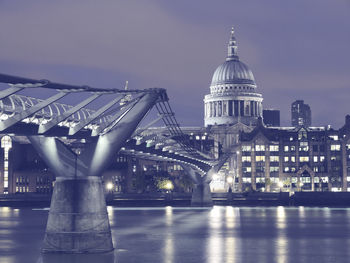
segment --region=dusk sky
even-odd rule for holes
[[[345,115],[350,113],[350,0],[298,0],[292,1],[270,0],[248,0],[186,1],[136,0],[132,1],[102,0],[51,1],[37,0],[30,1],[0,0],[0,73],[43,79],[57,82],[92,86],[98,88],[123,88],[127,79],[131,90],[155,87],[166,88],[179,123],[186,126],[203,126],[203,97],[208,94],[212,75],[218,65],[225,61],[227,47],[231,26],[235,27],[239,58],[252,69],[259,91],[264,96],[263,107],[281,109],[281,125],[290,125],[290,104],[297,99],[303,99],[311,108],[314,127],[330,124],[335,128],[343,126]]]

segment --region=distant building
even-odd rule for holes
[[[263,110],[263,120],[264,124],[268,127],[279,127],[280,125],[280,111],[278,110],[270,109],[267,109]]]
[[[240,137],[241,145],[241,149],[238,161],[239,191],[244,191],[250,189],[269,192],[274,191],[350,191],[350,116],[348,115],[344,126],[338,130],[331,129],[320,127],[306,128],[302,127],[296,128],[285,127],[273,128],[265,127],[261,121],[252,132],[242,132]]]
[[[311,110],[309,105],[308,104],[304,104],[304,100],[297,100],[291,104],[291,123],[293,127],[307,127],[311,126]]]

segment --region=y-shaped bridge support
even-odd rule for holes
[[[197,171],[193,168],[187,165],[182,165],[185,171],[189,174],[193,181],[194,185],[191,202],[191,206],[198,206],[202,207],[213,206],[213,202],[210,187],[209,185],[212,179],[212,176],[219,171],[222,166],[226,161],[229,158],[230,154],[226,154],[221,157],[216,165],[212,167],[209,171],[202,175]]]
[[[145,94],[135,106],[120,120],[116,126],[107,133],[100,136],[86,146],[82,153],[78,156],[58,139],[41,136],[29,136],[30,141],[55,174],[56,178],[47,225],[42,252],[85,253],[94,253],[105,252],[113,250],[113,245],[103,189],[100,176],[110,163],[115,154],[134,131],[139,123],[160,96],[156,91]]]
[[[191,202],[191,206],[197,206],[201,207],[212,206],[213,204],[211,193],[209,185],[210,181],[210,178],[208,178],[208,174],[204,175],[206,176],[201,176],[196,170],[191,167],[187,165],[182,165],[182,166],[189,176],[190,176],[194,183],[194,185]]]

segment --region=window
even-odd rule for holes
[[[250,173],[251,171],[251,167],[242,167],[243,174],[244,173]]]
[[[309,157],[307,156],[301,156],[299,157],[300,161],[301,162],[309,162]]]
[[[308,149],[308,142],[300,142],[299,151],[308,151],[309,147]]]
[[[289,161],[289,157],[287,156],[284,157],[284,162],[288,162]]]
[[[270,156],[270,162],[279,162],[279,156]]]
[[[325,156],[320,156],[319,161],[320,159],[320,163],[321,162],[325,161]]]
[[[242,162],[251,162],[251,157],[249,156],[242,156]]]
[[[270,172],[278,172],[279,171],[279,167],[277,166],[270,166]]]
[[[295,146],[290,146],[290,151],[295,151]]]
[[[325,145],[320,145],[320,150],[321,152],[325,152]]]
[[[256,156],[256,162],[265,162],[265,156]]]
[[[319,177],[314,177],[314,183],[319,183]]]
[[[284,167],[284,172],[289,172],[289,167]]]
[[[291,158],[290,156],[291,162],[295,162],[296,160],[295,156],[291,156]]]
[[[251,183],[251,178],[247,178],[243,177],[243,179],[242,177],[243,183]]]
[[[251,150],[251,146],[249,145],[243,145],[242,147],[242,151],[245,152],[250,152]]]
[[[256,179],[256,183],[265,183],[265,178],[261,177],[257,177]]]
[[[318,145],[313,145],[313,150],[314,152],[318,152]]]
[[[340,151],[340,144],[332,144],[330,149],[332,150],[330,151]]]
[[[269,148],[270,152],[278,152],[279,150],[279,146],[277,145],[270,145]]]
[[[318,156],[313,156],[313,162],[318,162]]]
[[[338,136],[339,135],[330,135],[329,138],[336,141],[339,139]]]
[[[289,150],[289,146],[284,146],[284,152],[288,152]]]
[[[321,177],[322,182],[324,183],[328,183],[328,177]]]
[[[255,150],[258,151],[265,151],[265,145],[255,145]]]

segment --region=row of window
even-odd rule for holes
[[[299,151],[308,151],[309,147],[308,142],[300,142],[299,147]],[[325,145],[313,145],[313,151],[316,152],[321,151],[319,152],[324,152],[325,150]],[[296,150],[296,146],[292,145],[285,145],[283,148],[284,152],[288,152],[290,151],[294,152]],[[341,149],[341,145],[339,144],[331,144],[330,146],[330,150],[333,151],[340,151]],[[269,151],[272,152],[278,152],[279,150],[279,145],[269,145]],[[265,145],[261,145],[257,144],[255,146],[255,151],[265,151],[266,149]],[[242,147],[242,151],[244,152],[248,152],[252,151],[252,149],[251,145],[243,145]],[[350,149],[350,144],[346,144],[347,149]]]
[[[325,160],[325,156],[313,156],[313,162],[315,163],[320,162],[324,162]],[[284,156],[283,160],[285,161],[283,162],[290,162],[288,161],[295,162],[296,162],[296,157],[294,156]],[[264,155],[258,155],[256,156],[255,157],[255,161],[258,162],[265,162],[266,158]],[[310,160],[309,156],[300,156],[299,159],[300,162],[309,162]],[[279,162],[280,158],[279,156],[270,156],[270,162]],[[243,163],[247,162],[251,162],[251,156],[242,156],[242,161]],[[337,157],[335,156],[331,156],[331,160],[337,160]]]
[[[314,183],[328,183],[328,177],[314,177]],[[307,177],[300,177],[300,182],[305,183],[311,183],[311,177],[309,176],[305,176]],[[256,177],[255,180],[256,183],[265,183],[266,179],[267,178],[261,177]],[[250,183],[252,182],[252,178],[247,177],[243,177],[242,179],[243,183]],[[269,178],[272,183],[279,183],[279,178],[277,177],[271,177]],[[298,182],[298,178],[293,176],[291,181],[294,185],[295,184]],[[349,183],[350,181],[350,176],[348,179]]]

